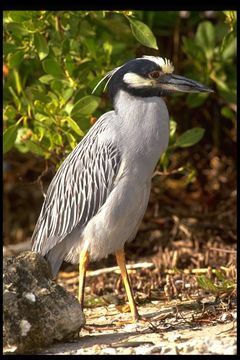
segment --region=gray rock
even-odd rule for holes
[[[64,289],[51,279],[51,270],[46,260],[41,255],[27,250],[16,257],[5,258],[3,265],[4,282],[3,307],[4,324],[3,329],[5,353],[21,354],[28,353],[51,344],[55,341],[58,341],[69,338],[78,332],[84,323],[84,317],[80,305],[75,297]]]

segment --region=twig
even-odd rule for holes
[[[44,198],[46,197],[46,193],[44,191],[42,179],[49,171],[49,168],[47,163],[46,161],[46,166],[44,170],[38,177],[36,181],[39,186],[41,191]]]
[[[204,274],[208,273],[209,269],[207,268],[195,268],[197,269],[193,269],[189,270],[189,269],[180,270],[180,272],[188,275],[191,274]],[[175,270],[170,269],[166,269],[165,272],[167,274],[173,275],[177,273],[177,271]],[[220,266],[220,269],[226,272],[229,271],[229,268],[223,267],[225,266]],[[212,269],[212,272],[214,273],[217,271],[214,269]]]
[[[178,173],[182,171],[183,171],[184,168],[182,167],[179,168],[174,170],[162,172],[160,171],[156,171],[153,173],[152,178],[158,175],[162,176],[162,175],[166,176]]]
[[[192,324],[191,321],[186,320],[180,311],[179,312],[178,306],[175,307],[176,311],[176,320],[178,320],[178,316],[180,316],[180,317],[184,322],[185,323],[192,325],[190,324]]]
[[[210,247],[209,250],[228,253],[236,254],[237,251],[236,250],[232,250],[219,248]]]
[[[119,267],[115,266],[114,267],[110,267],[96,270],[88,271],[87,272],[86,276],[88,277],[97,276],[102,274],[109,273],[113,272],[118,273],[120,272]],[[153,263],[145,262],[143,263],[132,264],[126,265],[126,266],[128,270],[139,269],[143,269],[141,268],[148,269],[152,269],[155,267]]]

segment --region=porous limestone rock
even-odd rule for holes
[[[3,301],[3,308],[4,324],[3,328],[4,340],[4,349],[5,353],[24,354],[49,345],[54,342],[69,338],[78,332],[84,323],[84,317],[78,300],[71,294],[51,279],[51,271],[48,263],[42,256],[34,252],[26,251],[15,257],[4,258],[3,271],[4,282]]]

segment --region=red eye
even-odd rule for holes
[[[154,79],[155,79],[159,78],[160,74],[160,72],[158,71],[154,71],[150,73],[149,76],[150,77]]]

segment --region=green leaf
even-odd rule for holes
[[[204,134],[205,130],[206,129],[195,127],[183,133],[176,141],[174,145],[174,147],[179,147],[183,148],[192,146],[199,142],[202,138]]]
[[[68,54],[67,54],[65,58],[65,65],[68,72],[71,77],[73,73],[73,72],[75,69],[75,64],[72,56]]]
[[[20,23],[24,21],[32,19],[35,13],[35,17],[36,15],[36,11],[27,11],[23,10],[25,11],[9,11],[9,16],[10,16],[12,20]]]
[[[208,291],[213,292],[213,293],[218,292],[218,287],[214,284],[212,280],[204,275],[197,277],[197,281],[199,286]]]
[[[224,116],[224,117],[229,119],[232,120],[234,119],[234,115],[233,111],[232,111],[226,106],[225,106],[221,108],[221,115]]]
[[[39,80],[40,82],[46,84],[48,84],[55,78],[51,75],[44,75],[40,77]]]
[[[215,272],[215,274],[219,281],[220,279],[221,282],[225,282],[225,280],[227,280],[225,276],[224,276],[222,272],[221,272],[216,269]]]
[[[197,277],[197,281],[199,286],[208,291],[217,294],[223,293],[230,292],[235,289],[236,289],[236,283],[233,281],[225,278],[225,276],[220,272],[216,270],[215,269],[215,274],[218,279],[219,284],[214,283],[213,280],[204,275]]]
[[[129,17],[127,15],[127,19],[129,20],[132,32],[132,33],[137,40],[143,45],[149,47],[149,48],[158,49],[156,39],[150,28],[147,25],[140,21]]]
[[[70,88],[65,89],[62,91],[62,95],[64,100],[67,101],[71,98],[74,92],[74,89],[73,89],[69,87]]]
[[[228,25],[231,32],[235,32],[236,31],[237,15],[237,11],[223,11],[223,12],[226,16],[226,22]]]
[[[96,59],[97,43],[94,38],[90,37],[89,38],[85,38],[84,40],[84,44],[85,44],[90,54],[93,59]]]
[[[197,43],[196,45],[195,39],[187,38],[188,37],[183,37],[183,50],[186,54],[189,57],[194,60],[194,62],[198,61],[199,62],[206,62],[205,55],[203,50]]]
[[[54,133],[52,139],[54,143],[55,144],[59,146],[61,146],[63,144],[62,137],[59,133],[55,133],[55,135]]]
[[[226,36],[223,40],[222,45],[220,50],[221,54],[223,60],[227,60],[232,58],[237,55],[237,39],[234,35],[233,37],[233,33],[230,33],[226,35]]]
[[[49,110],[47,106],[39,100],[35,100],[34,103],[34,110],[37,112],[46,116],[49,116]]]
[[[75,138],[74,137],[71,133],[67,133],[68,140],[72,150],[76,147],[77,143]]]
[[[31,34],[38,33],[39,33],[39,31],[42,25],[41,22],[34,20],[34,22],[32,21],[23,21],[22,23],[23,27],[27,30],[27,32]]]
[[[167,150],[161,155],[160,162],[161,166],[164,172],[168,170],[167,169],[169,165],[169,151]]]
[[[36,142],[34,142],[30,140],[26,142],[26,147],[27,145],[28,150],[35,154],[40,156],[44,156],[45,155],[45,151],[42,149],[41,145],[40,145]]]
[[[223,90],[224,91],[229,92],[230,90],[228,83],[225,78],[224,78],[224,74],[222,74],[221,75],[223,75],[223,76],[221,76],[220,75],[219,73],[217,77],[216,75],[213,80],[214,80],[219,90]]]
[[[176,121],[170,119],[170,138],[174,137],[174,136],[176,132],[177,125]]]
[[[39,33],[35,33],[34,36],[34,42],[36,49],[38,53],[39,59],[41,60],[45,59],[48,55],[49,51],[49,48],[46,39],[43,35]]]
[[[19,39],[23,38],[22,37],[27,35],[28,33],[22,26],[21,24],[15,22],[11,22],[6,24],[6,30],[7,30],[13,34],[13,36]]]
[[[196,38],[196,43],[201,47],[205,54],[207,59],[211,59],[212,58],[215,45],[215,29],[213,25],[210,21],[204,21],[199,24],[196,34],[195,40]]]
[[[56,78],[62,78],[64,75],[63,71],[61,67],[55,60],[51,59],[47,59],[42,62],[43,70],[47,73],[51,75]]]
[[[224,99],[226,101],[229,103],[233,103],[235,104],[237,100],[237,91],[236,87],[234,87],[230,89],[223,89],[218,86],[218,89],[220,94]]]
[[[16,89],[18,94],[20,94],[22,92],[22,88],[20,76],[19,71],[15,68],[14,67],[13,71],[15,82]]]
[[[11,94],[15,104],[18,110],[19,112],[21,108],[21,102],[18,96],[15,92],[11,86],[9,86],[9,91]]]
[[[14,68],[18,66],[23,61],[24,53],[23,51],[17,51],[9,57],[9,68],[13,69]]]
[[[30,89],[27,89],[26,93],[31,100],[33,101],[38,100],[43,103],[48,103],[52,100],[51,99],[46,93],[42,91],[42,89],[32,87],[30,91]]]
[[[6,121],[10,119],[11,120],[15,119],[15,118],[17,114],[17,113],[16,109],[11,105],[8,105],[4,108],[3,113],[3,120]]]
[[[71,116],[77,118],[78,118],[84,115],[90,115],[95,111],[99,104],[101,100],[100,98],[92,95],[88,95],[90,96],[86,96],[77,101],[73,108],[72,107]]]
[[[4,131],[3,136],[3,154],[4,154],[10,150],[14,145],[17,136],[18,128],[18,123],[9,127]]]
[[[83,131],[80,128],[76,122],[70,117],[67,117],[63,120],[66,120],[74,132],[83,137],[85,135]]]

